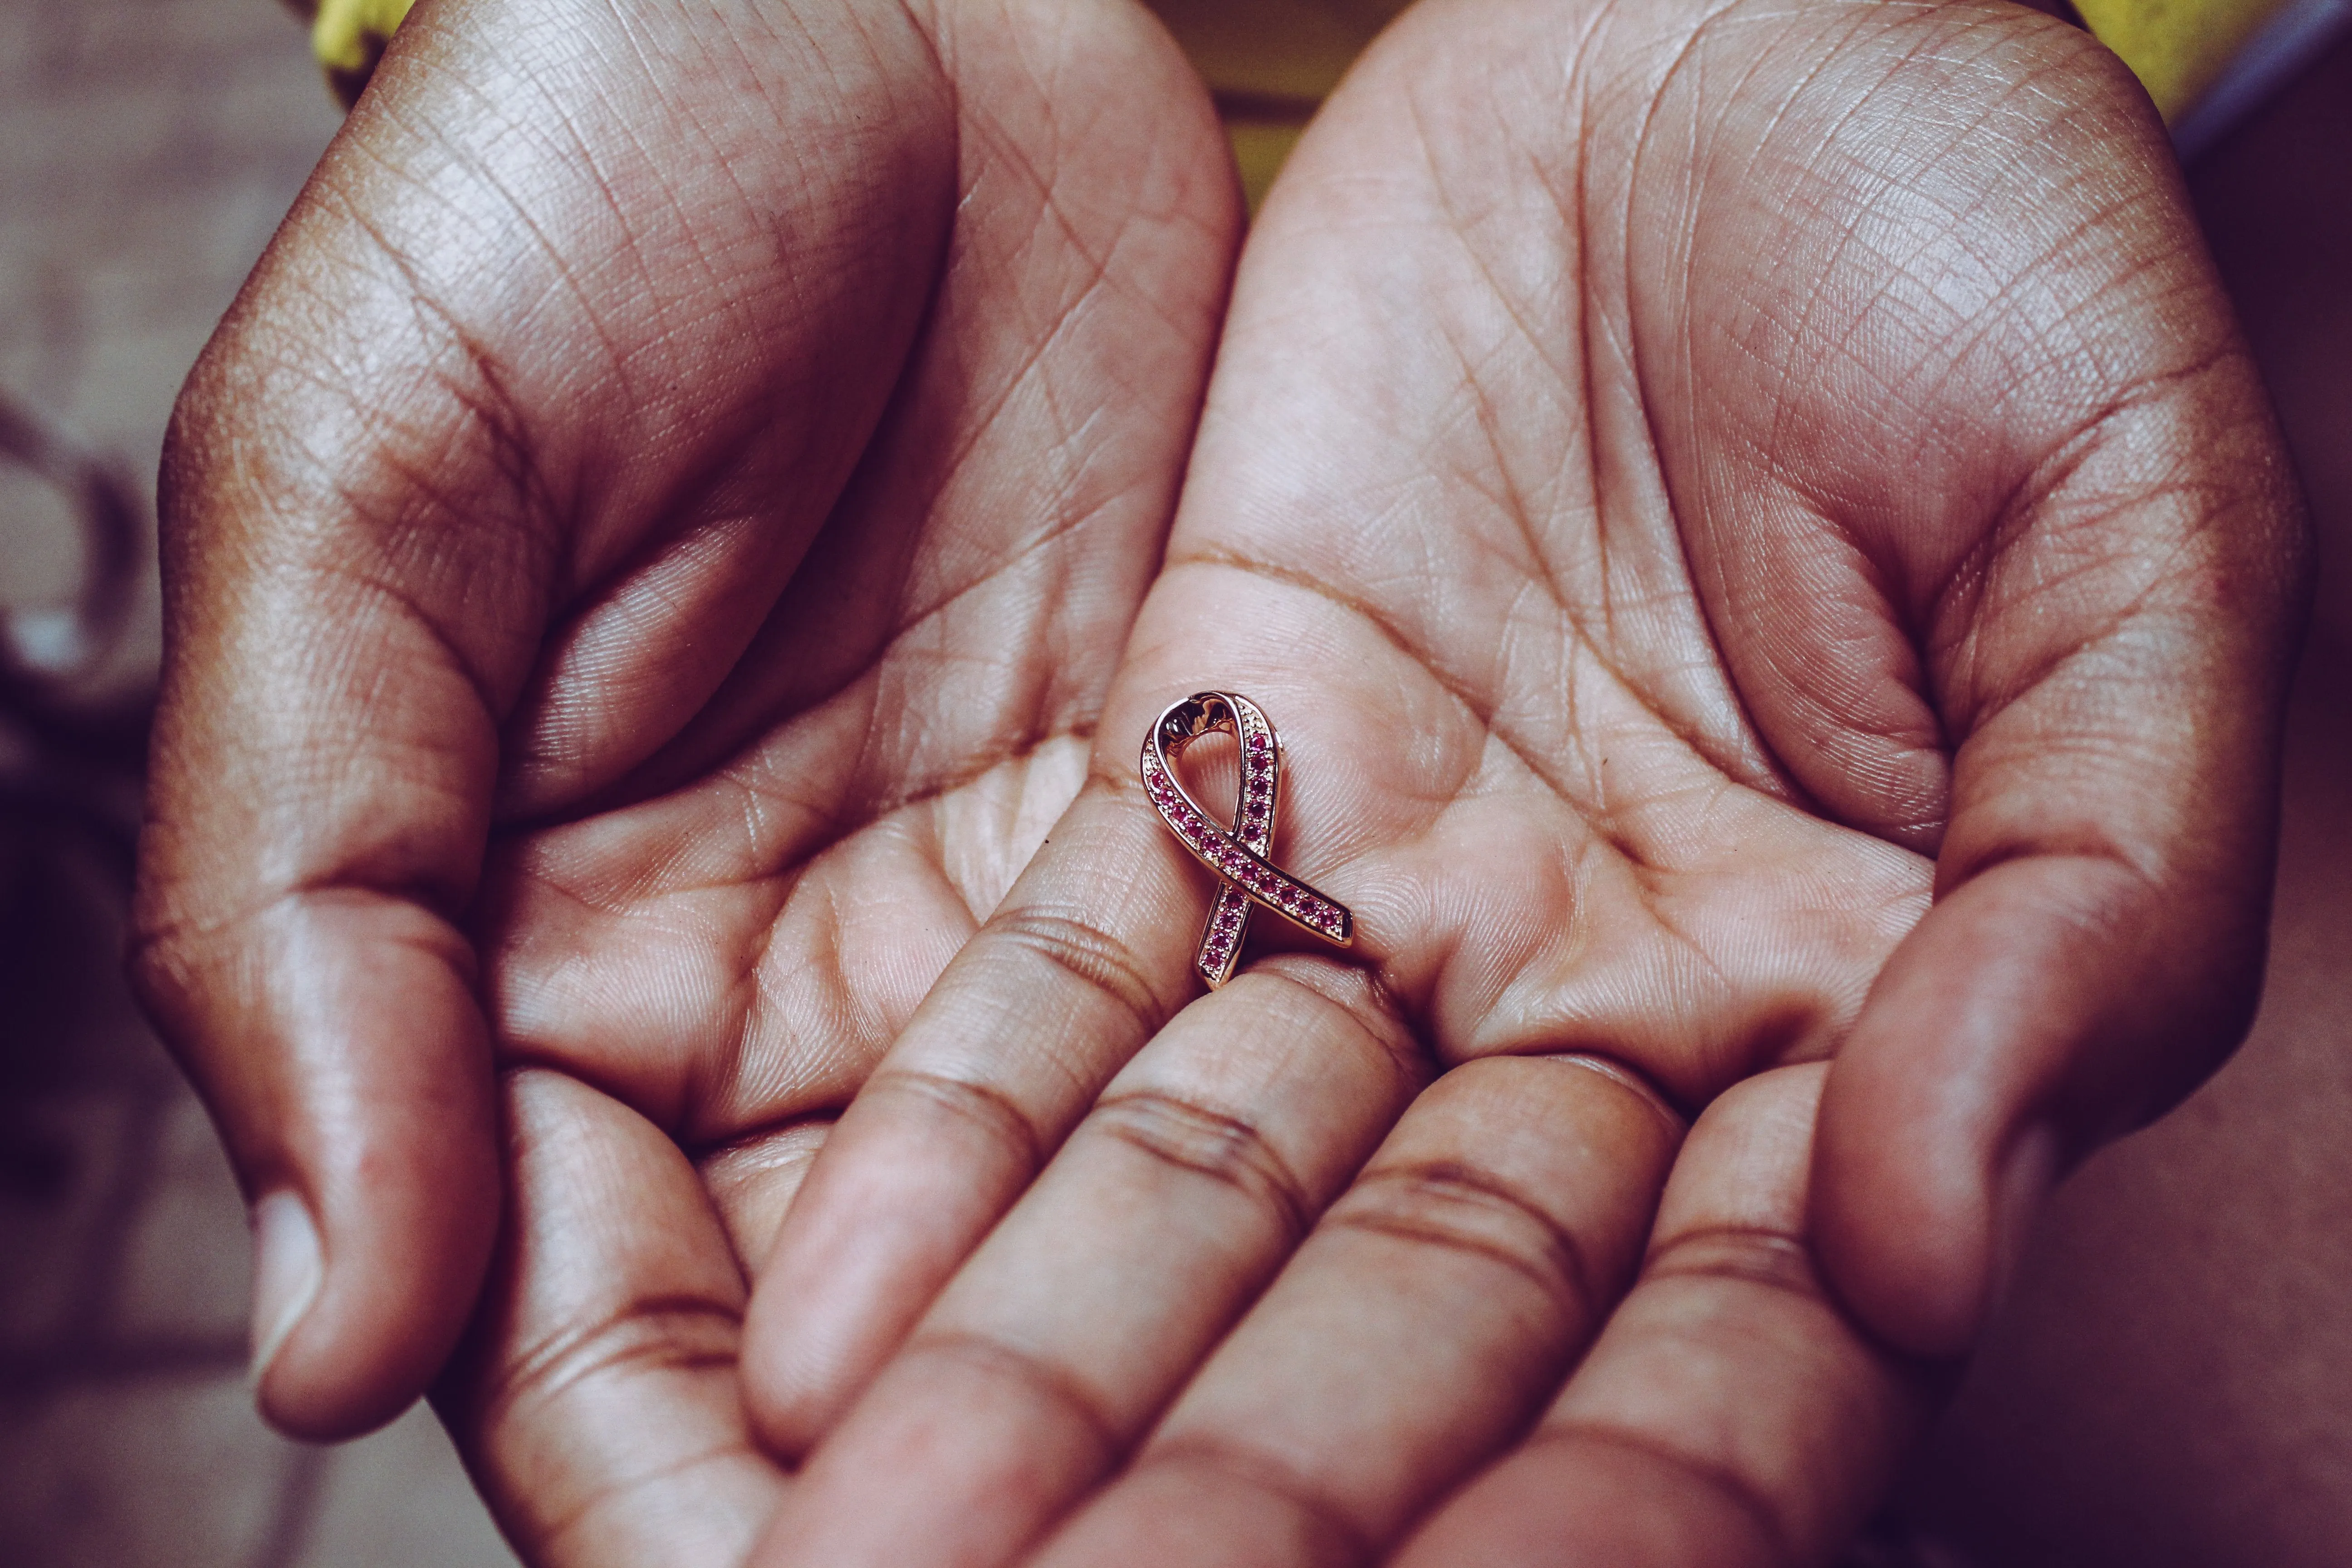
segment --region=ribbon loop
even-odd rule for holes
[[[1218,891],[1195,957],[1196,969],[1213,990],[1231,979],[1245,934],[1253,903],[1343,949],[1352,944],[1353,916],[1344,905],[1274,867],[1268,858],[1279,790],[1282,753],[1272,726],[1257,705],[1232,692],[1202,692],[1170,706],[1155,722],[1142,747],[1140,772],[1148,797],[1180,842],[1218,878]],[[1233,733],[1240,748],[1240,784],[1230,829],[1202,810],[1176,776],[1173,762],[1191,742],[1211,733]]]

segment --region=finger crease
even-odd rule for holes
[[[1418,1093],[1442,1070],[1439,1055],[1413,1028],[1400,1002],[1373,972],[1350,966],[1334,966],[1321,955],[1307,955],[1310,970],[1323,984],[1310,984],[1289,962],[1265,963],[1249,971],[1244,980],[1252,987],[1278,984],[1337,1014],[1390,1064],[1400,1085]],[[1353,1002],[1334,993],[1340,984],[1360,987],[1363,998]],[[1335,980],[1340,984],[1329,991],[1323,987]]]
[[[1305,1234],[1316,1207],[1303,1184],[1255,1125],[1248,1121],[1158,1091],[1139,1090],[1102,1100],[1091,1126],[1171,1166],[1192,1172],[1232,1189],[1271,1215],[1281,1228],[1286,1244],[1293,1245]]]
[[[1011,1095],[993,1085],[918,1069],[884,1069],[877,1072],[865,1092],[879,1089],[907,1091],[993,1135],[994,1141],[1018,1156],[1027,1173],[1041,1169],[1050,1140]]]
[[[1306,1521],[1322,1542],[1336,1550],[1306,1554],[1319,1564],[1339,1562],[1370,1564],[1381,1556],[1371,1534],[1346,1513],[1342,1506],[1321,1494],[1313,1483],[1272,1455],[1244,1449],[1204,1434],[1174,1437],[1155,1444],[1141,1462],[1145,1465],[1191,1466],[1215,1472],[1221,1479],[1239,1484],[1289,1507]]]
[[[1644,1282],[1682,1278],[1727,1279],[1781,1291],[1818,1303],[1826,1300],[1809,1247],[1796,1236],[1769,1227],[1725,1225],[1681,1233],[1656,1247],[1646,1260],[1642,1273]]]
[[[1537,1205],[1490,1176],[1458,1163],[1444,1162],[1368,1173],[1326,1222],[1485,1258],[1526,1278],[1559,1304],[1567,1321],[1588,1321],[1598,1309],[1585,1255],[1578,1237]]]
[[[1131,1438],[1115,1417],[1105,1396],[1069,1368],[1040,1355],[976,1332],[920,1333],[908,1346],[910,1355],[935,1357],[1013,1384],[1082,1426],[1097,1448],[1100,1467],[1107,1468],[1126,1450]]]
[[[551,1339],[518,1360],[485,1389],[480,1405],[489,1425],[527,1399],[551,1399],[602,1373],[624,1370],[687,1372],[733,1367],[738,1363],[741,1325],[740,1310],[706,1297],[683,1295],[640,1298],[600,1321]]]
[[[1156,1033],[1166,1010],[1127,945],[1097,927],[1066,916],[1023,910],[991,922],[988,933],[1003,938],[1016,949],[1045,961],[1108,1001],[1126,1014],[1137,1040]]]
[[[544,1519],[531,1520],[528,1510],[541,1502],[518,1478],[500,1477],[506,1507],[498,1510],[501,1518],[523,1517],[534,1550],[524,1551],[529,1561],[547,1563],[575,1561],[577,1554],[564,1549],[564,1541],[590,1524],[602,1525],[607,1517],[645,1492],[674,1484],[698,1470],[730,1462],[773,1463],[740,1440],[723,1440],[620,1482],[600,1487],[567,1508]]]
[[[1792,1547],[1786,1526],[1762,1489],[1730,1465],[1688,1453],[1644,1434],[1612,1426],[1572,1421],[1542,1426],[1527,1440],[1526,1448],[1587,1444],[1615,1448],[1663,1465],[1687,1477],[1716,1494],[1749,1520],[1771,1562],[1793,1568],[1801,1560]]]

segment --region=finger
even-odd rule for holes
[[[1453,1497],[1417,1531],[1396,1559],[1402,1568],[1494,1568],[1587,1562],[1620,1568],[1728,1568],[1828,1562],[1861,1522],[1927,1412],[1927,1379],[1875,1345],[1822,1291],[1803,1230],[1809,1152],[1823,1068],[1811,1064],[1778,1069],[1730,1089],[1701,1115],[1673,1169],[1640,1279],[1530,1436]]]
[[[218,1118],[257,1216],[257,1370],[262,1408],[283,1427],[315,1437],[351,1433],[396,1413],[445,1356],[475,1295],[497,1221],[488,1061],[465,921],[496,795],[543,806],[628,765],[717,682],[832,499],[886,399],[953,199],[936,62],[901,16],[790,29],[772,8],[626,7],[532,15],[457,5],[430,8],[411,24],[194,374],[177,410],[163,479],[168,647],[155,739],[134,963],[148,1002]],[[593,592],[604,605],[656,603],[701,617],[670,660],[574,725],[547,694],[597,626],[564,624]],[[569,735],[570,769],[502,768],[500,730],[528,763]],[[719,57],[732,74],[714,103],[695,87]],[[792,498],[760,528],[747,493]]]
[[[503,1531],[532,1568],[685,1568],[739,1563],[784,1493],[784,1478],[751,1441],[734,1363],[747,1288],[700,1184],[677,1148],[634,1110],[560,1074],[527,1069],[505,1079],[513,1192],[510,1216],[480,1315],[435,1399]]]
[[[2258,385],[2232,342],[2212,369],[2134,406],[2091,437],[2022,540],[1988,571],[1952,682],[1959,742],[1934,909],[1893,955],[1839,1056],[1822,1108],[1812,1218],[1834,1284],[1877,1332],[1922,1353],[1955,1353],[1970,1343],[2023,1243],[2041,1195],[2071,1160],[2168,1110],[2233,1049],[2250,1023],[2259,989],[2275,849],[2278,749],[2299,613],[2298,516]]]
[[[1377,1560],[1424,1506],[1520,1431],[1572,1363],[1629,1279],[1681,1126],[1645,1087],[1593,1058],[1495,1057],[1453,1069],[1420,1099],[1266,1295],[1184,1391],[1129,1469],[1051,1542],[1038,1560],[1053,1568],[1150,1562],[1164,1565],[1342,1563]]]
[[[772,1247],[786,1213],[833,1127],[833,1118],[823,1118],[767,1131],[699,1156],[696,1164],[739,1259],[763,1258]]]
[[[1006,1563],[1126,1454],[1213,1343],[1260,1289],[1394,1121],[1425,1078],[1424,1058],[1360,972],[1295,958],[1265,963],[1181,1013],[1118,1075],[1035,1184],[995,1229],[845,1419],[820,1443],[757,1561],[764,1568],[800,1563]]]
[[[1100,1089],[1191,994],[1191,952],[1207,900],[1138,797],[1140,790],[1096,784],[1082,792],[999,910],[949,965],[900,1037],[835,1125],[795,1198],[759,1275],[747,1324],[745,1377],[755,1420],[765,1442],[788,1457],[805,1453],[907,1334],[946,1280],[1038,1172]]]

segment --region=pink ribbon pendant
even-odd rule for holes
[[[1282,754],[1272,726],[1257,705],[1235,694],[1211,690],[1171,705],[1155,722],[1141,749],[1140,772],[1147,795],[1178,840],[1219,879],[1217,895],[1196,953],[1195,967],[1213,990],[1232,978],[1254,904],[1260,905],[1323,940],[1345,949],[1352,943],[1353,918],[1348,908],[1277,868],[1267,859],[1276,818]],[[1176,776],[1173,761],[1189,743],[1209,733],[1233,733],[1240,748],[1240,785],[1231,828],[1202,810]]]

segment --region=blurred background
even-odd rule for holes
[[[158,647],[152,556],[152,472],[176,386],[340,120],[299,24],[268,0],[0,0],[0,1563],[12,1568],[268,1568],[511,1564],[430,1415],[416,1411],[367,1441],[325,1451],[277,1439],[253,1415],[244,1373],[248,1249],[242,1205],[204,1114],[122,993],[118,966],[147,695]],[[2352,1563],[2352,580],[2331,562],[2298,700],[2272,991],[2248,1050],[2180,1112],[2098,1160],[2063,1193],[2013,1306],[1864,1558],[1873,1563],[2097,1566]],[[2275,394],[2330,557],[2352,541],[2352,32],[2232,128],[2214,131],[2190,167],[2199,205]],[[1291,100],[1266,91],[1263,114],[1284,142]]]

